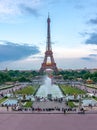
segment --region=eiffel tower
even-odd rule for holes
[[[53,54],[51,46],[51,42],[50,31],[50,23],[51,21],[49,16],[48,14],[47,23],[47,42],[45,54],[44,60],[42,64],[41,63],[40,73],[43,73],[46,69],[50,69],[54,71],[56,74],[58,71],[58,70],[56,66],[56,64],[54,60]],[[49,58],[49,62],[48,60]]]

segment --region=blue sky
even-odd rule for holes
[[[97,68],[97,0],[0,0],[0,69],[5,69],[6,67],[9,69],[39,69],[43,60],[46,46],[47,34],[47,23],[48,11],[51,19],[51,37],[53,53],[54,53],[54,58],[58,68],[67,69],[80,69],[85,67],[90,68]]]

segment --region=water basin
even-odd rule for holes
[[[93,106],[97,105],[97,101],[93,99],[84,99],[83,101],[82,99],[82,104],[83,106],[87,106],[92,105]]]
[[[2,104],[5,105],[17,105],[18,102],[17,99],[9,99],[5,100]]]

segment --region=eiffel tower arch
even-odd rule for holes
[[[41,64],[40,73],[43,73],[46,69],[50,69],[54,71],[56,74],[58,71],[58,69],[54,60],[53,53],[51,46],[51,42],[50,29],[50,23],[51,21],[48,15],[47,22],[47,42],[45,54],[43,63]]]

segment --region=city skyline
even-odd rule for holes
[[[0,0],[0,18],[1,16],[0,23],[0,69],[5,69],[6,67],[9,69],[29,69],[27,70],[35,69],[39,70],[44,57],[45,49],[46,51],[47,31],[47,21],[48,13],[49,11],[51,22],[51,35],[52,49],[54,54],[54,58],[58,68],[67,69],[79,69],[87,67],[88,68],[97,68],[97,14],[97,10],[96,8],[97,4],[97,0],[89,0],[87,3],[87,0],[46,0],[48,1],[42,0]]]

